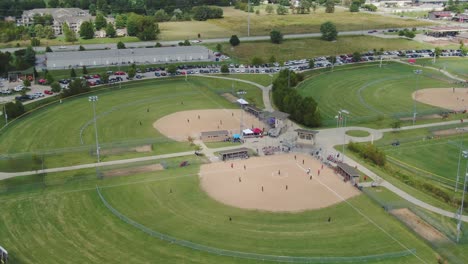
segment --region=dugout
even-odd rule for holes
[[[244,105],[244,110],[249,113],[257,117],[261,117],[263,112],[264,111],[252,105]]]
[[[0,263],[3,264],[9,263],[8,262],[8,253],[4,248],[0,246]]]
[[[245,159],[249,157],[248,153],[249,151],[249,149],[245,148],[237,148],[239,149],[235,149],[218,152],[222,160],[225,161],[231,159]]]
[[[225,141],[229,140],[230,136],[228,131],[226,130],[220,130],[218,131],[213,131],[201,132],[201,140],[204,142],[216,142]]]
[[[359,174],[358,170],[353,167],[352,167],[345,163],[338,163],[336,169],[338,173],[344,177],[345,181],[353,180],[351,181],[354,183],[358,183],[360,174]]]
[[[315,145],[315,142],[316,136],[319,132],[314,130],[300,129],[296,129],[295,132],[297,132],[297,142],[298,144],[309,145]]]

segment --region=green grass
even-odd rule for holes
[[[416,62],[417,64],[424,65],[437,68],[439,69],[443,69],[457,76],[466,80],[468,80],[468,58],[464,57],[466,58],[440,58],[436,59],[436,63],[434,65],[433,60],[434,59],[418,59]]]
[[[209,198],[199,187],[197,160],[193,160],[193,165],[183,168],[171,167],[167,170],[124,177],[109,178],[97,181],[92,170],[51,174],[41,177],[36,176],[12,179],[1,184],[11,188],[1,195],[0,237],[2,237],[2,246],[8,249],[12,263],[107,263],[117,259],[124,259],[129,263],[143,263],[155,261],[162,263],[259,263],[257,261],[217,256],[184,248],[152,237],[122,221],[105,208],[99,199],[94,186],[101,186],[103,195],[111,205],[131,219],[151,229],[177,238],[212,247],[262,254],[323,257],[338,256],[357,256],[379,254],[404,250],[404,246],[416,250],[416,255],[428,263],[435,261],[435,252],[398,222],[385,213],[380,206],[372,202],[363,194],[348,201],[353,207],[345,203],[318,210],[299,213],[272,213],[244,210],[223,205]],[[408,256],[402,258],[371,262],[371,263],[421,263],[416,257]],[[167,160],[171,164],[177,164],[180,160]],[[332,217],[332,223],[327,222],[327,217]],[[60,183],[55,186],[51,184],[55,181]],[[20,188],[27,183],[29,187]],[[228,221],[229,215],[234,220]]]
[[[343,109],[349,110],[350,114],[347,120],[348,124],[357,124],[374,128],[389,127],[394,118],[412,116],[414,104],[411,95],[416,89],[443,87],[450,87],[454,85],[439,73],[428,69],[424,70],[418,81],[413,73],[414,67],[390,62],[379,68],[377,63],[373,64],[366,64],[335,68],[334,72],[329,71],[307,79],[296,88],[302,96],[311,96],[317,101],[320,108],[323,122],[326,126],[332,126],[336,124],[335,116],[338,110]],[[443,111],[438,108],[420,103],[416,103],[418,116]]]
[[[191,150],[191,146],[187,143],[173,141],[166,138],[153,128],[152,124],[158,119],[173,112],[196,109],[232,108],[237,107],[222,97],[218,93],[230,92],[233,81],[197,77],[193,77],[187,82],[182,78],[138,81],[122,85],[122,90],[115,87],[106,89],[91,94],[99,96],[99,101],[96,105],[96,109],[99,138],[99,142],[103,148],[127,148],[140,145],[153,144],[153,151],[144,153],[128,152],[104,155],[103,160],[109,160],[168,153]],[[11,160],[0,160],[0,169],[7,170],[35,169],[42,168],[41,158],[45,159],[45,168],[94,162],[96,158],[91,155],[94,143],[94,128],[92,124],[86,126],[93,118],[92,106],[87,99],[89,94],[63,100],[63,103],[56,102],[48,106],[32,112],[23,118],[11,123],[8,128],[3,131],[0,137],[0,153],[43,153],[47,150],[53,154],[43,156],[39,154],[34,158],[34,154],[21,155]],[[262,93],[260,89],[251,85],[239,82],[234,82],[236,88],[247,91],[246,99],[263,109]],[[81,129],[83,144],[81,144],[80,133]]]
[[[346,135],[354,137],[366,137],[370,135],[370,133],[366,131],[360,130],[348,130],[347,132],[346,130]]]
[[[337,42],[332,43],[315,38],[286,40],[281,44],[274,44],[269,41],[243,42],[240,45],[233,48],[227,43],[222,44],[222,51],[232,58],[236,59],[242,63],[251,63],[252,57],[258,57],[267,62],[273,54],[277,61],[285,61],[293,59],[299,59],[310,58],[318,56],[327,56],[335,54],[350,54],[357,51],[363,52],[375,49],[394,50],[416,49],[425,48],[432,48],[433,46],[429,44],[423,44],[415,41],[404,39],[387,39],[369,36],[340,36]],[[214,49],[217,44],[206,44],[207,47]]]
[[[297,15],[290,14],[286,15],[268,14],[263,10],[260,11],[260,15],[251,14],[250,19],[250,31],[251,35],[268,35],[272,29],[278,29],[284,34],[290,34],[319,32],[320,25],[325,21],[331,21],[336,25],[339,32],[346,31],[362,30],[378,28],[411,27],[426,25],[432,24],[429,22],[424,22],[411,19],[402,19],[389,17],[366,13],[350,13],[349,10],[335,8],[335,13],[325,13],[325,8],[321,7],[309,14]],[[242,11],[231,8],[224,8],[224,19],[208,20],[207,23],[224,29],[228,32],[244,36],[247,35],[247,13]],[[192,32],[201,32],[198,28]]]
[[[109,46],[113,46],[116,43],[120,41],[127,43],[130,42],[136,42],[141,41],[137,37],[125,36],[127,37],[106,38],[102,38],[84,39],[80,38],[75,42],[66,42],[64,36],[60,36],[54,39],[40,39],[41,43],[41,46],[50,46],[73,45],[97,44],[109,44]],[[19,41],[12,41],[5,43],[0,43],[0,48],[9,48],[16,47],[18,43],[22,47],[26,47],[30,45],[30,40],[23,40]]]

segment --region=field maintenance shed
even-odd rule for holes
[[[244,159],[249,157],[248,153],[250,149],[246,148],[237,148],[239,149],[228,150],[219,152],[219,154],[221,157],[221,158],[223,161],[231,159]]]

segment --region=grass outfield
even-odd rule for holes
[[[149,153],[121,153],[117,155],[104,155],[103,159],[107,160],[132,156],[168,153],[191,150],[188,143],[175,142],[166,138],[153,128],[152,124],[158,119],[166,115],[180,111],[196,109],[231,108],[238,107],[217,94],[231,91],[232,81],[197,77],[191,77],[188,83],[182,78],[171,79],[149,80],[124,84],[122,89],[114,88],[107,89],[91,94],[99,96],[99,100],[96,104],[96,112],[98,120],[99,143],[104,146],[115,147],[124,142],[135,145],[158,144],[153,146],[153,151]],[[89,155],[89,149],[94,143],[94,128],[92,122],[93,116],[92,107],[87,98],[88,94],[76,98],[66,99],[61,104],[57,102],[52,105],[36,111],[12,123],[0,136],[0,153],[9,153],[40,152],[46,150],[54,150],[60,154],[47,158],[45,166],[49,168],[53,167],[84,163],[95,162],[95,157]],[[247,91],[246,100],[256,103],[259,107],[263,108],[262,94],[261,90],[254,86],[238,82],[234,82],[236,89],[243,89]],[[16,161],[0,160],[0,168],[10,170],[20,169],[22,161],[20,159]]]
[[[337,67],[334,72],[329,72],[309,78],[298,86],[298,90],[301,95],[313,97],[318,103],[325,125],[332,126],[336,124],[335,116],[340,109],[347,109],[350,113],[347,123],[373,127],[389,127],[394,117],[407,117],[412,116],[414,103],[411,96],[416,88],[417,82],[413,72],[414,68],[410,66],[389,62],[379,69],[378,64],[365,64],[342,68]],[[449,87],[454,86],[446,78],[436,71],[425,69],[418,82],[418,89]],[[420,103],[416,103],[418,115],[437,112],[438,108]]]
[[[417,64],[430,66],[440,69],[444,69],[449,72],[456,75],[461,78],[468,80],[468,58],[438,58],[437,60],[436,58],[436,63],[434,64],[432,59],[419,59],[417,60]]]
[[[422,133],[418,135],[408,134],[404,131],[396,133],[385,133],[391,135],[385,136],[383,140],[387,141],[390,136],[396,140],[400,140],[400,144],[397,148],[388,144],[381,146],[381,149],[384,150],[389,161],[399,164],[414,172],[419,176],[428,178],[442,183],[451,190],[454,188],[456,180],[460,150],[459,145],[462,140],[464,146],[468,146],[468,140],[464,136],[456,135],[439,138],[427,139],[428,136],[432,138],[432,133]],[[458,189],[462,189],[463,177],[466,167],[466,163],[463,159],[460,165],[460,174],[461,184]],[[375,144],[381,144],[378,140]]]
[[[129,263],[143,263],[155,261],[162,263],[258,263],[261,261],[217,256],[185,248],[153,237],[120,220],[102,204],[95,189],[96,184],[100,186],[104,196],[111,205],[131,219],[155,231],[202,245],[231,250],[261,254],[320,257],[343,257],[379,254],[402,251],[406,248],[415,249],[417,257],[411,256],[372,262],[370,263],[421,263],[421,259],[428,263],[435,262],[436,253],[401,224],[392,218],[364,195],[351,199],[349,204],[343,203],[324,209],[299,213],[271,213],[243,210],[226,206],[210,199],[199,187],[197,160],[192,160],[194,165],[183,168],[170,168],[164,171],[93,181],[93,170],[46,175],[43,179],[29,176],[29,183],[50,184],[56,178],[63,180],[74,176],[84,178],[89,175],[88,180],[65,181],[65,185],[42,188],[37,187],[16,191],[24,182],[25,178],[10,179],[6,185],[13,187],[8,191],[0,195],[0,235],[3,247],[7,248],[14,263],[72,263],[107,263],[117,259],[125,260]],[[176,164],[182,159],[166,161]],[[327,218],[333,217],[329,224]]]
[[[310,58],[318,56],[327,56],[335,54],[350,54],[357,51],[362,52],[375,49],[394,50],[416,49],[427,48],[432,48],[431,44],[424,44],[411,40],[395,38],[396,39],[387,39],[369,36],[340,36],[337,42],[332,43],[315,38],[289,40],[285,40],[282,44],[274,44],[269,41],[243,42],[238,46],[232,49],[228,43],[223,43],[223,52],[232,58],[239,60],[242,63],[250,63],[253,57],[258,57],[268,62],[270,58],[273,54],[278,61],[285,61],[295,59],[299,59]],[[215,50],[216,44],[207,44],[206,46]]]

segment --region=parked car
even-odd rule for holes
[[[50,90],[46,90],[45,89],[44,94],[48,95],[52,95],[54,93]]]

